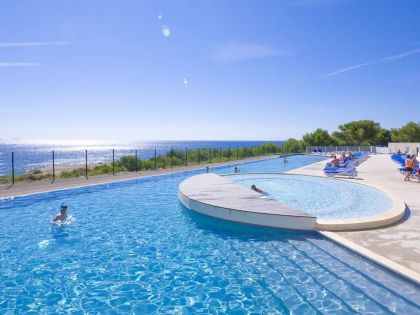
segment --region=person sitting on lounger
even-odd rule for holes
[[[258,188],[253,184],[251,187],[251,189],[259,193],[263,194],[267,194],[266,192]]]
[[[411,159],[411,157],[408,153],[407,156],[405,160],[405,176],[404,181],[410,181],[410,177],[411,173],[414,169],[414,159]]]
[[[336,156],[334,156],[331,162],[326,165],[337,167],[339,167],[340,161]]]

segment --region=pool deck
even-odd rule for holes
[[[414,280],[419,283],[420,281],[420,184],[418,180],[410,182],[403,182],[403,176],[397,171],[398,165],[391,160],[390,155],[374,155],[357,167],[359,174],[357,179],[346,179],[344,180],[362,183],[381,189],[404,200],[409,210],[409,215],[396,224],[386,227],[376,229],[359,231],[325,232],[324,235],[356,251]],[[290,171],[288,172],[294,174],[320,176],[325,176],[322,170],[325,164],[325,160],[317,163]]]
[[[164,169],[160,169],[156,171],[148,171],[125,173],[118,173],[115,175],[107,175],[91,176],[87,179],[84,177],[61,179],[56,180],[53,184],[51,181],[38,181],[18,183],[12,186],[8,185],[0,185],[0,198],[4,198],[14,196],[19,196],[56,190],[73,188],[121,181],[165,174],[177,173],[182,171],[205,169],[208,165],[210,169],[214,167],[234,165],[248,162],[274,158],[279,155],[270,155],[268,156],[263,156],[227,162],[197,165],[177,167]]]

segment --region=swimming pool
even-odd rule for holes
[[[285,204],[321,219],[343,219],[369,217],[383,213],[391,209],[392,205],[392,201],[386,193],[368,186],[325,178],[321,178],[308,176],[290,175],[249,174],[250,175],[228,176],[228,179],[247,188],[254,184],[259,188],[269,193],[272,198],[276,199]]]
[[[220,221],[196,214],[184,208],[178,200],[177,191],[179,183],[190,176],[203,171],[194,171],[111,184],[59,191],[0,201],[0,221],[1,225],[0,244],[0,313],[139,313],[181,313],[185,314],[206,313],[282,313],[287,314],[346,313],[369,312],[373,314],[419,314],[420,288],[412,283],[345,249],[317,234],[263,229]],[[49,222],[61,203],[65,201],[76,220],[69,226],[55,227]],[[276,170],[281,167],[280,159],[240,165],[241,170],[252,169]],[[289,167],[301,166],[320,160],[309,157],[290,157]],[[231,168],[217,168],[217,173],[227,173]]]

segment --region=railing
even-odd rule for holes
[[[376,153],[376,146],[307,146],[306,149],[306,154],[310,154],[315,152],[326,153],[338,152],[346,150],[348,151],[357,152],[363,152]]]
[[[71,162],[63,164],[59,157],[63,152],[53,150],[48,154],[44,154],[42,164],[31,163],[28,153],[24,156],[18,152],[11,152],[10,159],[10,166],[9,175],[0,176],[0,185],[13,185],[17,182],[33,181],[40,180],[49,180],[52,184],[58,179],[74,177],[83,177],[87,179],[91,176],[100,175],[114,175],[117,173],[140,172],[145,171],[156,171],[163,169],[178,167],[186,167],[195,165],[221,163],[241,160],[254,157],[285,153],[282,145],[272,144],[267,144],[259,146],[226,148],[203,148],[191,149],[185,148],[185,150],[175,149],[171,149],[165,152],[159,154],[158,150],[148,151],[148,157],[141,158],[138,153],[142,150],[134,149],[120,151],[113,149],[109,151],[101,151],[99,155],[98,150],[88,150],[72,152]],[[16,160],[19,160],[19,168],[16,167]],[[3,154],[3,162],[8,159]]]

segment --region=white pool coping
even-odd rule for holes
[[[399,275],[404,277],[420,285],[420,274],[391,260],[349,240],[333,232],[323,231],[319,231],[320,234],[333,241],[359,254],[364,257],[373,261],[381,266],[391,270]]]

